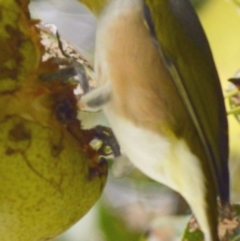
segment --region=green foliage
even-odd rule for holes
[[[101,205],[99,213],[99,218],[100,228],[104,234],[105,236],[105,241],[128,241],[126,240],[136,241],[139,239],[140,233],[137,231],[130,228],[125,221],[121,219],[121,217],[112,211],[111,208],[106,205]]]

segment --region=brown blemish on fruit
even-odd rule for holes
[[[9,78],[13,81],[17,82],[18,81],[19,67],[23,65],[19,64],[23,61],[23,59],[21,51],[19,51],[20,48],[26,40],[23,38],[23,34],[18,30],[9,25],[5,25],[5,30],[8,32],[9,36],[16,36],[13,38],[2,38],[0,41],[1,46],[5,46],[1,48],[1,55],[0,59],[1,65],[1,70],[0,79],[4,79]],[[10,61],[14,62],[14,67],[8,67],[4,64],[8,61]]]
[[[64,85],[59,82],[57,80],[52,83],[49,87],[52,92],[50,98],[50,109],[52,110],[55,117],[60,123],[65,124],[77,118],[77,108],[76,99],[73,93],[73,89],[76,87],[73,85]]]
[[[93,166],[89,167],[88,174],[88,179],[91,181],[93,178],[98,177],[105,177],[107,174],[108,167],[106,159],[103,157],[101,157],[99,162],[95,164],[97,165],[95,166]]]
[[[8,136],[11,141],[19,142],[20,141],[29,140],[31,139],[31,135],[30,131],[25,128],[24,124],[20,122],[21,123],[16,124],[9,132],[8,134],[9,134]]]
[[[56,105],[55,110],[56,116],[58,120],[62,123],[65,123],[69,121],[74,118],[76,118],[75,113],[75,111],[73,107],[71,102],[67,98],[63,100]]]
[[[15,153],[16,151],[13,149],[9,147],[8,146],[5,152],[5,154],[9,156]]]
[[[53,144],[51,147],[51,153],[53,157],[55,157],[59,156],[64,148],[63,144],[61,143],[57,144]]]

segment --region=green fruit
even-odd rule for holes
[[[50,82],[42,80],[39,76],[44,74],[51,75],[59,69],[51,59],[45,62],[40,61],[45,50],[40,43],[39,31],[35,26],[35,22],[30,20],[27,8],[28,0],[9,0],[0,2],[1,19],[0,30],[0,64],[1,68],[0,75],[0,241],[42,241],[49,240],[67,229],[82,217],[94,204],[100,196],[106,181],[107,171],[107,166],[105,162],[100,161],[98,154],[93,150],[89,144],[93,137],[90,132],[81,130],[80,121],[76,119],[77,113],[77,102],[73,92],[75,86],[68,83],[64,85],[58,80]]]
[[[105,181],[104,168],[96,168],[102,175],[97,175],[91,178],[91,170],[95,170],[90,167],[88,158],[84,152],[79,148],[79,143],[67,132],[62,132],[42,126],[34,122],[26,120],[17,116],[11,116],[0,122],[0,228],[1,241],[42,241],[55,236],[65,230],[74,223],[88,211],[98,198],[101,193]]]

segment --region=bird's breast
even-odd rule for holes
[[[131,1],[127,0],[116,0],[111,4],[123,3],[117,8],[112,6],[113,12],[110,4],[104,13],[104,17],[100,17],[97,34],[95,68],[98,81],[100,85],[109,82],[112,89],[112,99],[110,104],[115,111],[126,118],[132,121],[137,125],[156,130],[167,130],[169,125],[178,127],[180,122],[174,117],[179,116],[186,118],[186,111],[183,106],[175,86],[161,58],[157,48],[154,44],[152,37],[144,21],[142,10],[142,1],[136,0]],[[132,4],[135,5],[127,9],[126,4]],[[172,115],[175,110],[179,110],[177,115]]]
[[[187,144],[183,139],[173,139],[166,136],[141,127],[136,126],[134,123],[118,115],[113,109],[106,106],[104,110],[108,118],[110,124],[121,146],[123,153],[125,153],[132,163],[144,173],[152,179],[165,185],[179,192],[184,194],[185,197],[192,198],[192,192],[191,188],[197,188],[199,191],[194,196],[199,195],[199,202],[202,202],[201,192],[200,190],[204,191],[204,177],[198,157],[193,154]],[[189,183],[191,183],[191,187],[188,190]]]

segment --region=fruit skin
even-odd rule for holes
[[[26,120],[18,116],[10,116],[0,123],[0,221],[0,231],[1,241],[33,241],[46,240],[50,237],[54,237],[74,223],[87,212],[99,197],[103,187],[105,179],[104,174],[91,179],[91,171],[88,158],[79,147],[79,143],[66,131],[59,132],[59,131],[42,126],[37,123]]]
[[[101,195],[107,176],[107,164],[99,159],[98,155],[88,143],[94,138],[89,131],[81,130],[80,121],[76,119],[77,113],[76,99],[73,93],[75,86],[69,83],[64,85],[57,79],[51,82],[41,79],[42,74],[52,75],[58,68],[54,63],[54,58],[42,63],[41,58],[44,53],[44,49],[40,43],[40,35],[34,21],[30,20],[27,7],[29,1],[25,0],[0,1],[1,20],[0,29],[0,63],[1,67],[0,76],[0,215],[0,241],[41,241],[50,240],[67,229],[77,221],[91,208]],[[8,11],[8,15],[3,9]]]

